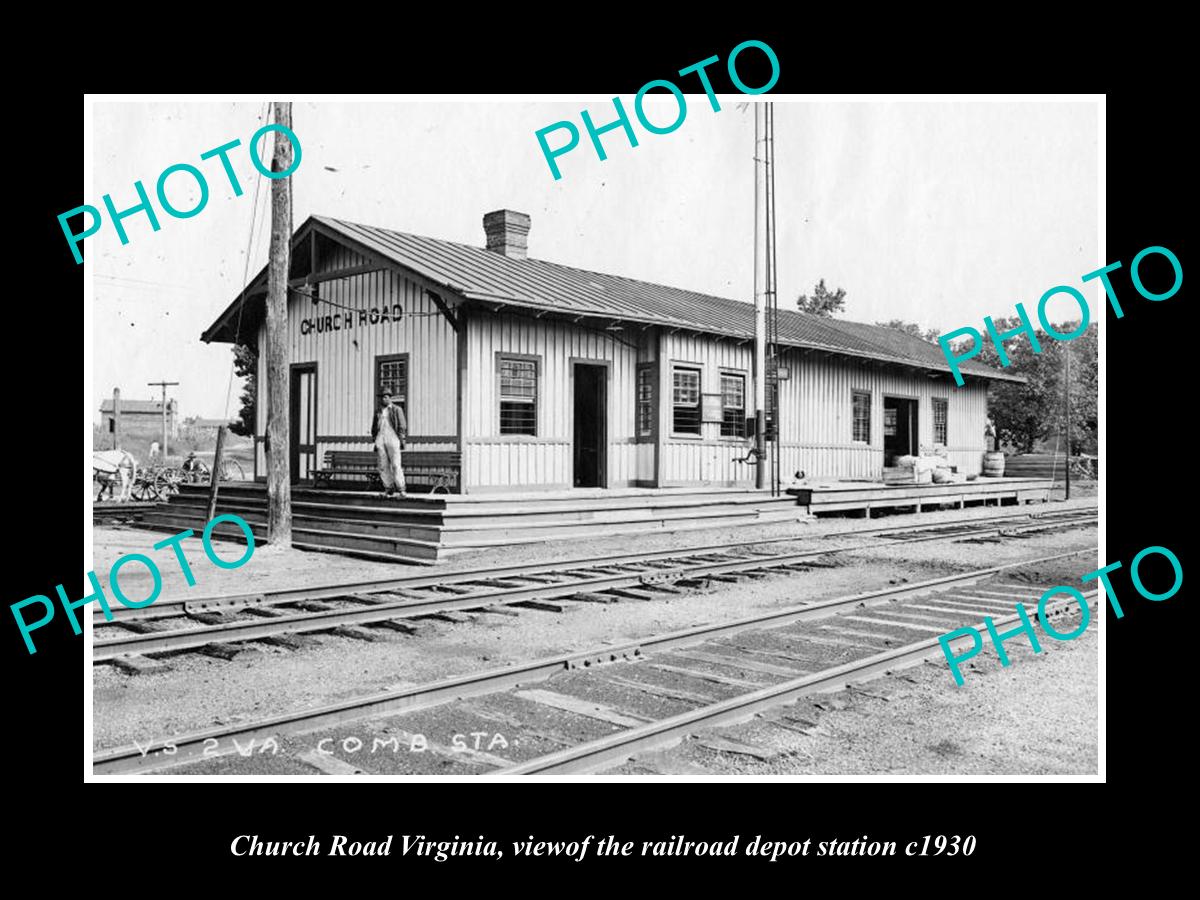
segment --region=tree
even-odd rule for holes
[[[233,348],[235,359],[235,373],[240,377],[245,379],[245,385],[240,397],[240,405],[239,418],[230,424],[230,431],[239,435],[252,437],[256,432],[258,350],[256,344],[235,344]]]
[[[879,326],[903,332],[931,343],[936,343],[940,332],[935,329],[926,329],[918,324],[898,319],[893,319],[886,322],[878,322],[874,323]]]
[[[823,277],[815,287],[811,297],[801,293],[796,300],[799,311],[821,316],[830,317],[844,310],[846,290],[839,288],[833,292],[828,291]]]
[[[1071,358],[1071,396],[1072,454],[1096,451],[1098,436],[1098,330],[1093,323],[1081,336],[1069,342],[1058,341],[1045,334],[1038,334],[1041,353],[1034,353],[1027,337],[1023,336],[1004,342],[1004,348],[1010,363],[1003,371],[1024,376],[1026,383],[991,382],[989,386],[989,412],[1001,441],[1012,446],[1019,452],[1032,452],[1038,443],[1056,434],[1065,436],[1065,357],[1069,343]],[[977,361],[1000,369],[999,357],[992,342],[984,338]],[[996,331],[1003,332],[1018,328],[1022,322],[1016,317],[995,320]],[[1078,323],[1054,324],[1055,331],[1066,334],[1074,331]],[[1059,452],[1068,453],[1068,448],[1060,443]],[[962,345],[956,344],[957,352],[962,352]]]

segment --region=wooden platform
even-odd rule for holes
[[[1033,478],[981,478],[958,484],[895,485],[887,486],[873,482],[830,482],[790,488],[789,492],[814,515],[860,510],[869,518],[873,509],[911,509],[916,512],[940,507],[961,508],[970,505],[984,505],[1012,503],[1046,502],[1053,484],[1052,480]]]
[[[146,513],[155,509],[161,504],[157,502],[127,501],[92,501],[93,522],[97,524],[107,524],[111,523],[134,524],[138,523]]]
[[[293,489],[293,536],[296,547],[411,562],[432,562],[454,552],[509,544],[654,532],[676,532],[694,529],[808,520],[809,512],[793,495],[771,496],[769,492],[721,488],[590,490],[542,492],[507,495],[411,495],[403,500],[374,493],[297,487]],[[199,532],[205,525],[207,486],[185,486],[170,502],[142,516],[142,527],[175,533],[188,527]],[[248,521],[257,539],[265,539],[266,493],[262,483],[221,485],[217,513],[233,512]],[[241,533],[237,526],[223,523],[214,530],[217,536],[239,541]]]
[[[375,493],[295,487],[292,492],[294,545],[302,549],[324,550],[387,560],[429,563],[464,550],[522,543],[685,531],[704,528],[805,521],[816,514],[885,508],[959,507],[981,503],[1019,503],[1047,499],[1051,483],[1045,480],[1000,478],[953,485],[887,486],[876,483],[838,482],[801,487],[774,498],[766,491],[719,488],[584,490],[508,494],[448,495],[412,495],[402,500]],[[173,533],[189,528],[199,533],[205,526],[208,486],[181,486],[181,494],[143,514],[139,526]],[[222,485],[216,512],[238,514],[251,525],[257,540],[266,540],[266,490],[261,482]],[[239,528],[223,522],[214,530],[218,537],[243,540]]]

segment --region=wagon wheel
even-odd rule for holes
[[[179,493],[179,484],[183,479],[183,473],[176,469],[168,468],[159,470],[154,473],[154,485],[161,498],[165,500],[171,496]]]
[[[154,480],[154,489],[161,500],[167,500],[173,495],[179,493],[178,480],[170,470],[157,473]]]
[[[159,494],[153,478],[147,478],[141,475],[135,482],[131,489],[131,498],[137,501],[144,502],[156,501],[162,499]]]
[[[221,476],[221,481],[242,481],[246,480],[244,471],[241,465],[234,459],[226,459],[222,461]]]

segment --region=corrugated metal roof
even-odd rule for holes
[[[470,300],[556,312],[641,322],[742,338],[754,338],[754,311],[751,303],[533,259],[516,259],[478,247],[315,215],[309,220]],[[939,347],[915,337],[886,328],[779,309],[778,330],[780,344],[896,363],[943,372],[950,370]],[[987,378],[1021,381],[1025,379],[972,361],[961,364],[961,372]],[[205,340],[217,337],[237,302],[205,334]]]

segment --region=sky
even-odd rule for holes
[[[303,158],[293,175],[294,227],[314,213],[483,246],[482,214],[505,207],[530,214],[529,256],[746,301],[753,300],[754,116],[744,95],[721,95],[718,113],[703,94],[687,96],[687,117],[672,134],[651,135],[634,119],[632,97],[622,97],[640,144],[632,148],[620,128],[601,136],[609,158],[598,160],[580,120],[586,108],[598,127],[616,117],[611,99],[364,102],[294,102],[293,123]],[[1098,109],[1092,102],[823,102],[767,95],[775,103],[778,288],[781,307],[790,307],[820,279],[846,290],[845,319],[868,322],[900,318],[945,332],[1026,306],[1032,317],[1041,294],[1057,284],[1083,287],[1080,276],[1101,267],[1098,225]],[[93,181],[79,201],[101,208],[106,193],[119,211],[137,204],[134,182],[141,179],[160,219],[157,233],[141,212],[124,220],[129,243],[122,246],[110,220],[83,243],[93,285],[93,408],[119,386],[125,399],[158,397],[147,382],[174,381],[181,416],[236,417],[241,383],[233,377],[229,344],[204,344],[199,336],[266,262],[270,182],[255,171],[246,148],[264,113],[264,102],[114,102],[97,100],[93,107]],[[154,194],[160,172],[179,162],[201,169],[211,191],[205,208],[189,219],[166,216]],[[563,177],[555,181],[535,137],[536,131],[566,119],[581,130],[580,145],[557,159]],[[174,207],[190,210],[200,193],[187,173],[171,175],[165,190]],[[201,161],[200,154],[236,139],[242,143],[228,155],[245,193],[236,196],[217,159]],[[674,99],[650,97],[644,107],[651,122],[667,124],[678,114]],[[1050,303],[1051,322],[1079,317],[1071,302],[1061,297]],[[1088,288],[1093,318],[1098,309],[1096,290]],[[557,147],[565,132],[547,137]],[[261,152],[270,160],[270,135]]]

